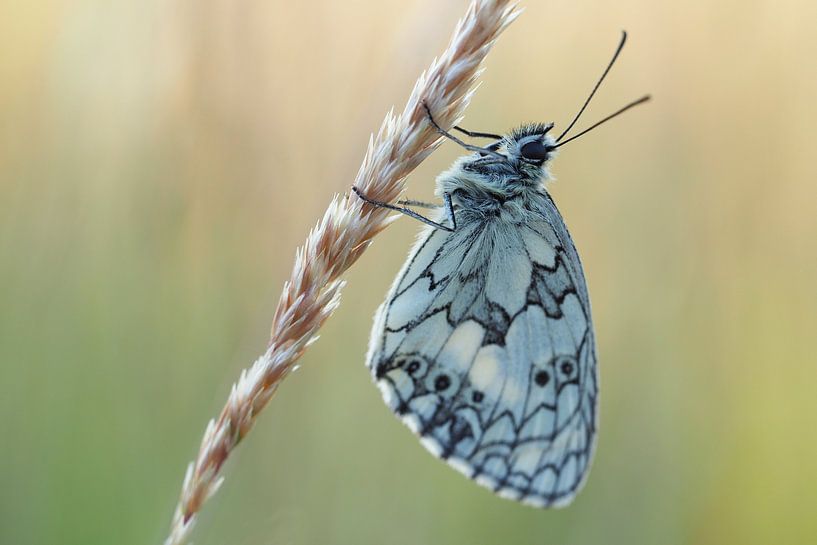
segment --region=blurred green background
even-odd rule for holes
[[[649,91],[654,100],[565,148],[551,168],[558,180],[551,188],[584,257],[595,314],[602,374],[601,437],[588,487],[568,510],[539,511],[496,498],[431,457],[385,407],[363,364],[371,318],[419,227],[405,218],[383,234],[349,274],[343,304],[229,463],[223,490],[207,506],[193,536],[196,544],[752,544],[817,542],[817,372],[814,351],[817,334],[817,184],[812,141],[817,121],[817,4],[808,1],[564,2],[523,2],[526,11],[498,42],[464,125],[477,130],[501,131],[525,120],[568,122],[608,60],[624,27],[631,33],[629,45],[580,127]],[[0,24],[0,544],[133,544],[162,542],[188,461],[194,456],[206,421],[220,410],[233,380],[264,350],[272,312],[295,251],[330,199],[350,186],[369,137],[391,105],[402,106],[417,75],[443,48],[466,1],[399,0],[333,2],[146,0],[11,1]],[[408,195],[431,199],[434,177],[461,152],[447,143],[411,176]]]

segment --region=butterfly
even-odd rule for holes
[[[539,507],[561,507],[570,503],[587,478],[596,443],[598,424],[599,381],[595,338],[588,291],[579,255],[562,217],[547,190],[548,165],[559,147],[650,97],[643,97],[571,138],[562,140],[578,119],[625,44],[625,32],[613,58],[585,104],[565,131],[558,138],[550,135],[554,124],[529,123],[502,135],[453,128],[470,137],[490,138],[494,142],[485,147],[469,145],[438,126],[426,104],[428,120],[441,134],[473,153],[462,157],[437,178],[437,192],[444,206],[402,200],[395,205],[370,200],[355,187],[356,194],[368,203],[401,212],[426,224],[375,318],[366,362],[388,406],[419,436],[424,447],[462,473],[501,496]],[[411,208],[436,208],[438,214],[428,219]]]

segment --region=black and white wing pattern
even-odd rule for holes
[[[367,362],[388,405],[420,438],[426,448],[461,472],[504,497],[540,507],[567,506],[585,480],[593,454],[597,427],[598,375],[589,300],[580,261],[560,214],[549,197],[545,195],[538,214],[510,222],[507,218],[460,221],[455,232],[430,229],[423,232],[376,317]]]

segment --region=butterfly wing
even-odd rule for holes
[[[587,288],[576,250],[553,202],[546,195],[538,214],[523,221],[459,221],[455,233],[431,229],[424,231],[376,317],[367,362],[390,408],[420,437],[426,448],[472,479],[503,496],[544,508],[569,504],[586,478],[595,444],[598,383],[595,348]]]

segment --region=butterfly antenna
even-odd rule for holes
[[[646,102],[650,100],[650,95],[645,95],[639,99],[625,106],[612,114],[611,114],[577,134],[557,144],[552,148],[558,148],[569,142],[574,140],[610,120],[630,109],[638,105]]]
[[[566,129],[560,134],[556,140],[557,143],[571,130],[585,110],[596,92],[616,61],[626,42],[627,36],[626,31],[622,31],[622,36],[618,46],[612,58],[600,78],[595,85],[593,89],[581,108]]]

